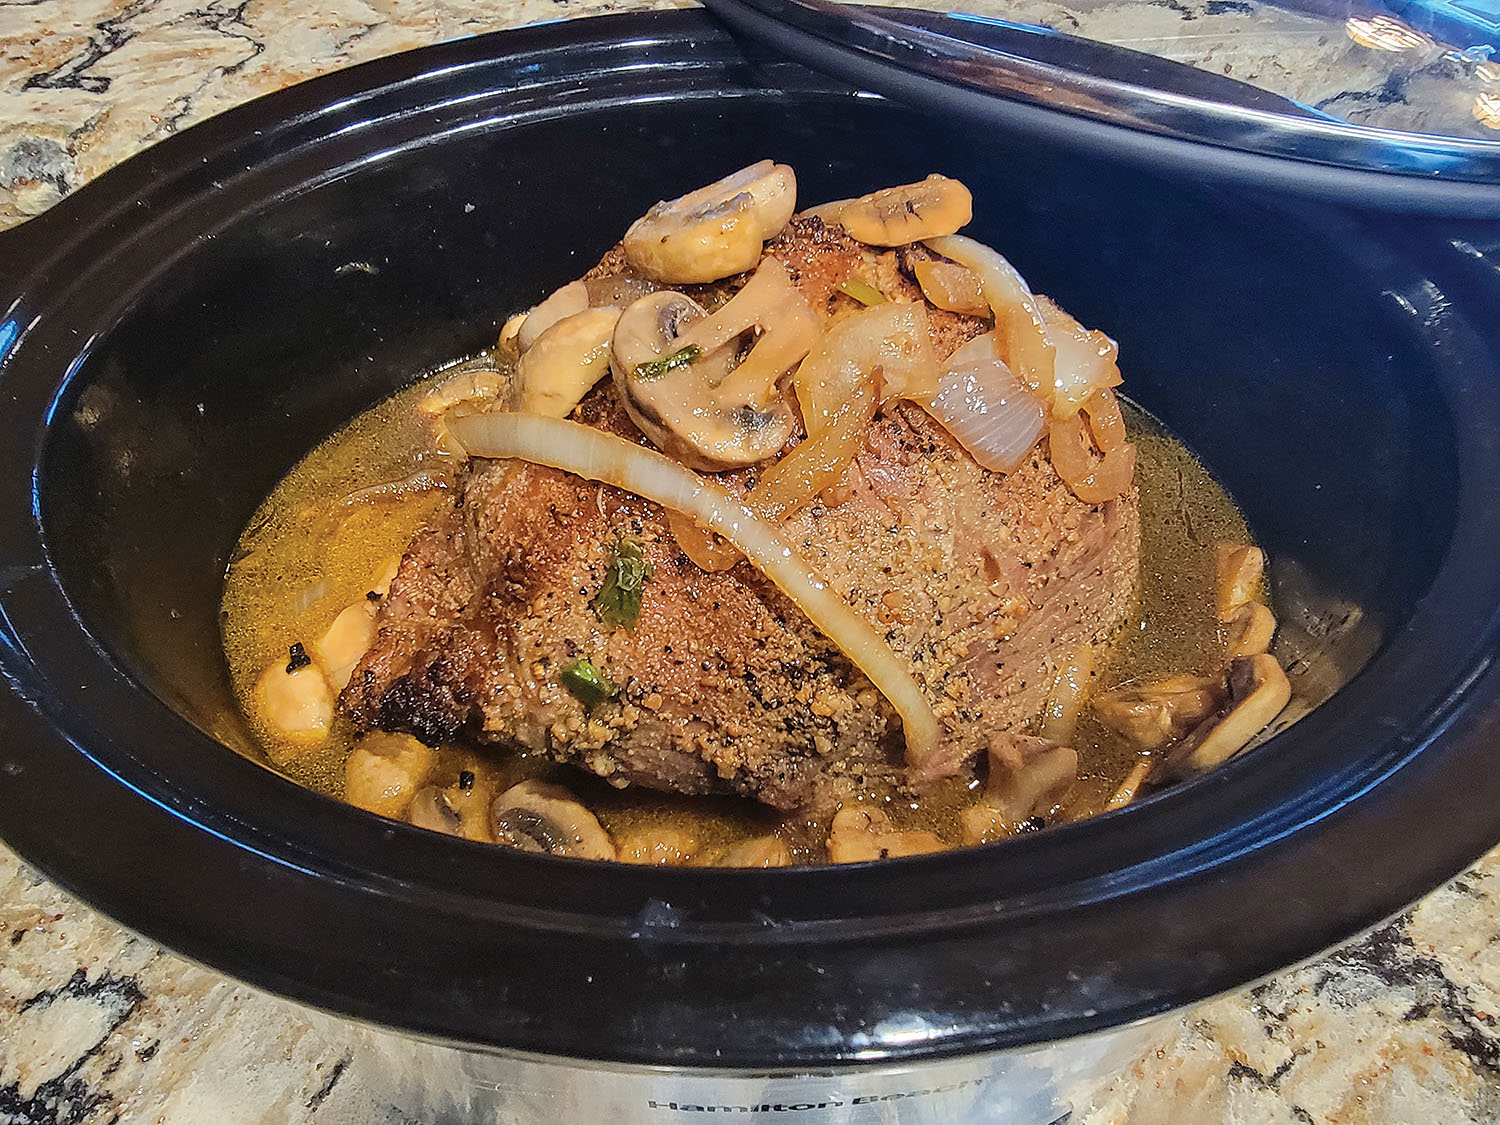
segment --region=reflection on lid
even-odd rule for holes
[[[1500,94],[1485,92],[1477,95],[1473,109],[1474,118],[1488,128],[1500,130]]]
[[[1368,48],[1391,51],[1402,51],[1431,45],[1433,41],[1427,36],[1413,29],[1399,20],[1386,16],[1352,17],[1346,21],[1346,30],[1349,38],[1357,44]]]

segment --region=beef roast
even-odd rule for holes
[[[736,792],[786,810],[807,804],[839,769],[889,770],[894,712],[846,658],[778,591],[745,562],[723,573],[705,573],[680,553],[659,507],[632,495],[539,465],[474,459],[460,476],[451,512],[412,543],[380,612],[378,636],[340,699],[360,727],[408,731],[433,744],[461,732],[546,752],[621,785],[633,783],[691,794]],[[1138,513],[1135,493],[1095,506],[1078,501],[1051,468],[1044,442],[1018,470],[1005,476],[984,471],[918,406],[892,402],[878,413],[844,481],[795,515],[787,529],[814,566],[908,663],[945,729],[938,772],[953,772],[985,746],[990,733],[1025,723],[1039,713],[1059,661],[1112,633],[1133,603],[1138,565]],[[876,253],[813,220],[799,220],[769,246],[816,308],[835,312],[849,300],[836,287],[855,270],[888,293],[920,298],[897,252]],[[652,569],[635,628],[609,630],[589,607],[623,535],[637,538]],[[587,656],[620,691],[590,711],[561,684],[562,669]],[[579,404],[574,418],[642,441],[606,381]],[[975,318],[938,312],[931,319],[940,357],[988,326]],[[733,283],[686,289],[709,306],[726,298]],[[588,276],[625,272],[617,250]],[[731,489],[752,487],[754,470],[725,478]]]

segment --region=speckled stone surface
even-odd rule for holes
[[[1162,1024],[1157,1045],[1110,1083],[1085,1094],[1074,1123],[1181,1123],[1458,1124],[1500,1121],[1500,854],[1496,852],[1390,924],[1313,963]],[[171,1123],[397,1123],[411,1120],[380,1100],[378,1076],[364,1073],[345,1047],[281,1002],[186,962],[126,932],[55,887],[0,847],[0,1125],[93,1125],[118,1121]],[[445,39],[539,21],[678,4],[569,0],[441,0],[420,4],[367,0],[0,0],[0,230],[25,219],[152,142],[241,101],[339,67]],[[1397,51],[1373,50],[1358,41],[1387,29],[1352,29],[1239,0],[1142,0],[1098,4],[1018,0],[985,10],[1142,48],[1253,81],[1364,123],[1490,135],[1479,111],[1500,87],[1500,75],[1483,51],[1460,52],[1396,31]]]

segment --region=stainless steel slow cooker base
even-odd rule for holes
[[[628,1125],[716,1120],[780,1121],[819,1125],[1053,1125],[1062,1121],[1103,1082],[1137,1058],[1160,1033],[1164,1017],[1074,1039],[1014,1050],[937,1061],[808,1071],[753,1071],[628,1067],[448,1046],[328,1017],[313,1017],[332,1042],[352,1044],[355,1059],[383,1096],[424,1125],[473,1125],[478,1122],[530,1125],[595,1122]],[[934,1029],[912,1026],[902,1030],[913,1036],[933,1033]]]

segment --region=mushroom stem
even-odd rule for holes
[[[1267,653],[1234,659],[1230,664],[1227,677],[1229,699],[1225,705],[1167,750],[1149,779],[1153,782],[1182,780],[1215,767],[1237,754],[1281,712],[1290,699],[1290,683],[1276,659]]]
[[[593,814],[562,786],[529,779],[514,786],[495,799],[492,811],[493,834],[497,842],[528,851],[538,851],[575,858],[612,860],[618,858],[615,844]]]

